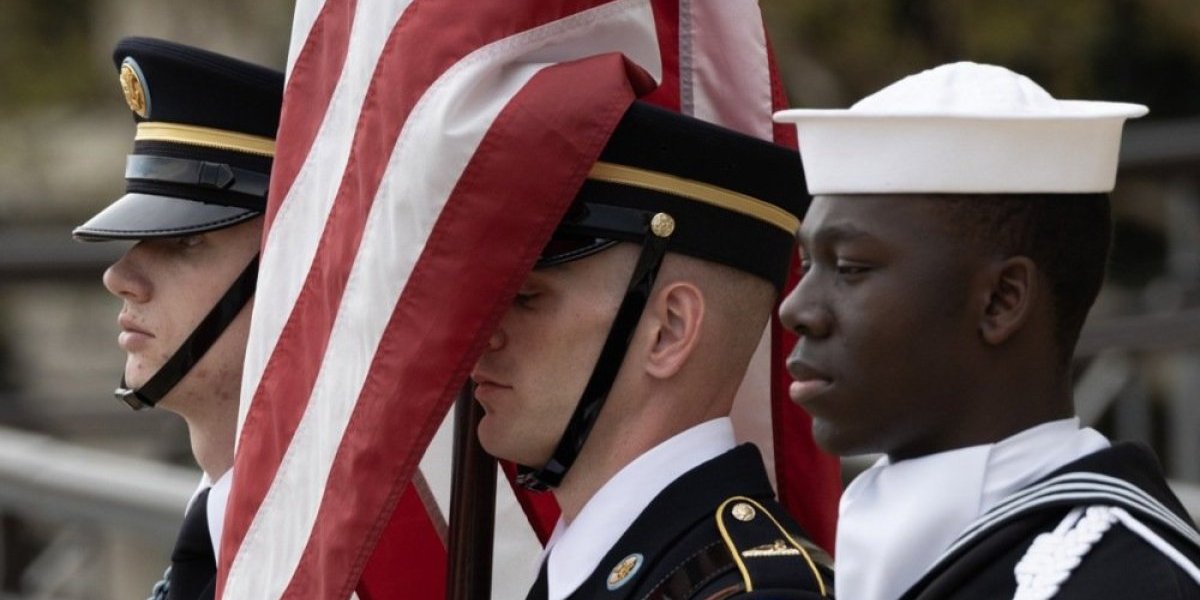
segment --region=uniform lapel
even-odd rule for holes
[[[169,579],[168,600],[193,600],[212,597],[216,566],[207,520],[207,500],[210,488],[206,488],[193,501],[187,512],[172,554],[172,563]]]
[[[761,455],[753,445],[745,444],[696,467],[665,488],[647,507],[607,554],[592,574],[571,597],[576,598],[601,598],[615,600],[629,598],[645,584],[645,575],[651,573],[669,550],[701,520],[714,517],[715,511],[724,499],[735,494],[771,498],[774,494],[762,466]],[[621,564],[625,570],[636,564],[636,570],[626,575],[614,589],[609,590],[608,579],[615,570],[622,570]]]

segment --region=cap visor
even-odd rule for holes
[[[251,219],[262,213],[250,209],[206,203],[172,197],[130,192],[72,231],[72,236],[79,240],[88,241],[174,237],[188,235],[225,228]]]

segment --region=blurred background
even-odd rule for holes
[[[115,343],[118,303],[99,284],[102,270],[125,249],[121,244],[77,244],[69,230],[122,193],[124,156],[132,146],[132,122],[109,55],[117,39],[133,34],[163,37],[283,68],[291,21],[291,0],[1,0],[0,19],[0,599],[142,599],[165,567],[184,505],[199,480],[182,421],[162,411],[132,412],[111,397],[125,359]],[[1082,418],[1114,438],[1142,440],[1155,448],[1194,516],[1200,513],[1200,2],[1187,0],[761,0],[764,13],[793,106],[841,108],[907,74],[950,61],[966,59],[1004,65],[1032,77],[1057,97],[1131,101],[1150,105],[1152,115],[1127,126],[1115,204],[1118,234],[1110,277],[1080,343],[1076,389]],[[866,459],[847,461],[847,473],[854,473]]]

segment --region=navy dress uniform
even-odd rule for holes
[[[1079,419],[1059,416],[969,446],[943,449],[894,461],[888,455],[857,478],[843,493],[838,531],[838,589],[846,597],[868,600],[1107,598],[1200,599],[1200,534],[1168,486],[1153,455],[1140,446],[1112,443],[1098,432],[1080,426]],[[775,120],[797,124],[810,191],[827,207],[872,195],[874,204],[927,201],[930,195],[960,196],[964,204],[994,202],[1059,203],[1094,208],[1096,227],[1086,230],[1107,253],[1108,193],[1114,188],[1123,122],[1147,114],[1147,107],[1127,103],[1057,100],[1030,79],[997,66],[957,62],[910,76],[843,110],[792,110],[778,113]],[[1061,356],[1074,349],[1044,322],[1021,329],[1026,345],[991,342],[987,355],[999,377],[1042,382],[1041,374],[1068,366],[1047,365],[1031,348],[1036,342],[1043,353],[1052,334]],[[1035,275],[1047,279],[1049,260],[1096,268],[1094,281],[1071,280],[1080,289],[1092,282],[1098,291],[1106,255],[1079,253],[1087,260],[1039,257]],[[994,389],[968,388],[960,393],[963,409],[985,407],[997,416],[1032,405],[996,406]],[[1070,397],[1057,390],[1033,390],[1030,402],[1044,402],[1042,416],[1070,410]],[[950,419],[925,426],[928,438],[962,422]],[[891,252],[913,251],[916,241],[888,245]],[[949,220],[934,220],[932,210],[920,214],[934,226],[943,227]],[[926,223],[914,216],[900,236]],[[1058,299],[1040,290],[1029,303]],[[833,217],[857,225],[844,214],[828,208]]]
[[[187,236],[233,226],[261,215],[265,208],[281,105],[284,79],[281,72],[197,48],[156,39],[132,37],[121,40],[112,52],[121,90],[137,124],[132,153],[126,158],[126,193],[72,232],[80,241],[141,240]],[[153,406],[187,375],[253,296],[257,274],[257,259],[251,261],[181,346],[140,388],[129,387],[123,377],[115,395],[136,410]],[[220,541],[209,536],[224,513],[224,496],[210,502],[209,489],[202,489],[191,503],[172,556],[172,569],[155,590],[154,597],[176,599],[213,598],[215,581],[215,550]]]
[[[585,258],[623,241],[641,246],[635,269],[595,366],[551,459],[540,468],[519,467],[519,481],[527,487],[543,490],[557,487],[576,460],[617,376],[665,255],[674,252],[726,266],[761,278],[781,290],[787,277],[799,222],[808,202],[802,171],[794,151],[641,102],[634,102],[618,125],[536,265],[541,268]],[[731,428],[718,448],[696,439],[728,427],[727,420],[703,424],[663,444],[693,444],[684,455],[707,451],[714,455],[686,469],[658,492],[619,536],[592,573],[570,593],[570,598],[832,598],[831,562],[776,501],[758,450],[751,444],[734,447]],[[547,563],[543,567],[529,598],[547,598]],[[653,478],[663,471],[644,466]],[[660,446],[637,459],[645,462]],[[551,561],[562,548],[551,546]]]
[[[990,510],[968,529],[902,598],[908,600],[1007,597],[1022,599],[1056,598],[1062,600],[1102,598],[1144,598],[1192,600],[1200,598],[1200,534],[1175,495],[1170,491],[1153,452],[1139,444],[1123,443],[1089,455],[1067,465]]]

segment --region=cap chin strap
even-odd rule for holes
[[[542,491],[558,486],[577,458],[608,396],[628,349],[631,338],[650,295],[666,251],[669,238],[673,230],[673,221],[669,215],[659,213],[649,220],[643,219],[644,242],[629,285],[604,344],[594,370],[553,454],[547,463],[539,469],[518,464],[517,482],[528,489]]]
[[[199,361],[236,317],[254,294],[258,270],[258,255],[254,256],[248,265],[180,347],[146,383],[137,389],[129,388],[123,374],[120,385],[114,392],[116,398],[123,401],[135,410],[155,406]]]

